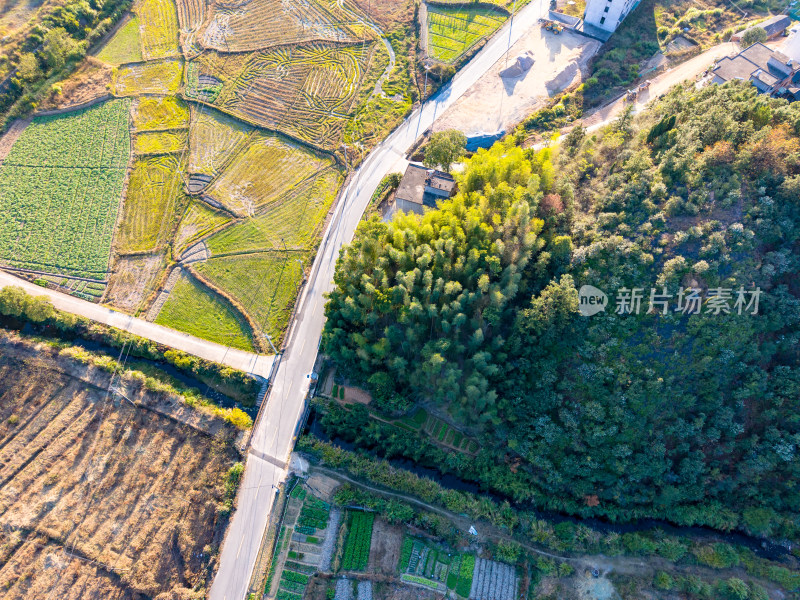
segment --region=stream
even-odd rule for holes
[[[433,480],[448,489],[486,496],[497,502],[507,501],[517,508],[535,513],[537,517],[555,524],[566,522],[584,525],[602,533],[626,533],[650,531],[659,529],[670,535],[691,538],[696,541],[713,542],[721,541],[746,547],[762,558],[779,561],[791,554],[791,544],[785,545],[769,540],[753,537],[738,531],[726,533],[702,526],[683,526],[675,525],[665,520],[650,518],[622,523],[613,523],[606,519],[598,517],[582,518],[559,512],[539,509],[532,504],[516,502],[512,499],[497,493],[486,491],[479,483],[467,480],[409,460],[393,458],[386,461],[394,466]],[[364,449],[342,439],[328,435],[317,418],[316,410],[312,410],[303,433],[311,433],[316,437],[342,449],[351,451]],[[370,450],[366,450],[369,455],[382,458]]]

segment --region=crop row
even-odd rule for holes
[[[4,165],[0,171],[0,257],[9,264],[21,268],[101,279],[106,276],[118,203],[124,179],[124,171],[119,169],[58,169],[18,167]]]
[[[473,577],[475,566],[475,556],[471,554],[467,554],[462,557],[458,577],[458,581],[455,587],[456,593],[460,596],[465,597],[470,597],[472,587]]]
[[[474,577],[471,587],[470,598],[477,600],[515,600],[517,593],[517,579],[514,567],[500,562],[477,559],[474,570]]]
[[[178,22],[175,3],[171,0],[140,0],[137,6],[142,44],[142,53],[145,59],[149,60],[178,55]]]
[[[364,570],[368,562],[371,543],[374,514],[360,511],[350,511],[349,516],[349,529],[344,549],[342,563],[342,569],[347,570]]]
[[[505,17],[499,13],[484,9],[476,8],[463,8],[457,9],[430,7],[428,13],[429,47],[429,53],[443,61],[452,62],[481,39],[493,33],[504,22]]]
[[[234,11],[218,5],[214,7],[214,13],[202,37],[202,42],[205,47],[227,52],[251,51],[289,44],[298,44],[316,41],[343,42],[360,42],[365,36],[374,37],[371,31],[362,25],[334,2],[321,2],[317,0],[251,0],[240,9]]]
[[[24,131],[14,144],[3,164],[9,166],[46,167],[87,167],[124,168],[128,161],[130,144],[129,131],[129,100],[114,100],[85,109],[61,115],[36,118]]]

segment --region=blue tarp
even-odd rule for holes
[[[474,152],[480,148],[489,148],[497,141],[503,138],[505,134],[504,130],[493,134],[478,134],[467,138],[466,150],[470,152]]]

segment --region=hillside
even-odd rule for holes
[[[82,351],[72,347],[59,350],[53,345],[33,344],[3,330],[0,334],[0,525],[0,599],[104,597],[108,598],[176,600],[201,597],[215,570],[217,551],[222,539],[241,466],[235,468],[234,431],[220,419],[191,414],[170,394],[148,391],[136,378],[116,377],[114,387],[126,397],[108,392],[111,376],[103,370],[81,364]]]
[[[348,377],[371,388],[376,408],[399,416],[420,405],[480,440],[482,448],[473,456],[445,452],[400,429],[389,435],[381,424],[364,428],[357,411],[333,411],[325,423],[329,430],[386,454],[409,456],[473,480],[519,501],[584,515],[603,515],[615,520],[651,516],[727,530],[738,527],[754,535],[797,537],[798,417],[798,219],[800,215],[800,107],[756,95],[750,86],[676,89],[636,119],[628,115],[590,138],[575,129],[557,150],[534,151],[501,144],[472,158],[459,178],[459,195],[423,217],[403,216],[388,224],[366,221],[340,259],[323,339],[325,351]],[[606,310],[589,318],[578,314],[578,289],[588,283],[609,294]],[[637,288],[642,309],[617,311],[619,293]],[[648,315],[651,288],[658,294]]]

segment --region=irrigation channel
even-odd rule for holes
[[[317,417],[317,410],[313,407],[303,431],[344,450],[364,452],[374,458],[387,460],[391,465],[437,482],[444,488],[485,496],[499,503],[507,501],[520,510],[533,512],[538,518],[556,524],[563,522],[570,522],[587,526],[602,533],[615,533],[619,534],[659,530],[671,535],[690,538],[702,542],[725,542],[744,546],[762,558],[778,561],[791,554],[791,545],[754,537],[738,531],[725,533],[703,526],[684,526],[676,525],[665,520],[650,518],[620,523],[614,523],[604,518],[594,517],[581,518],[561,512],[540,509],[530,503],[520,503],[511,498],[495,492],[488,491],[477,482],[465,479],[451,473],[446,473],[431,465],[416,462],[403,458],[392,458],[386,459],[371,448],[357,446],[339,437],[332,437],[327,434]]]

